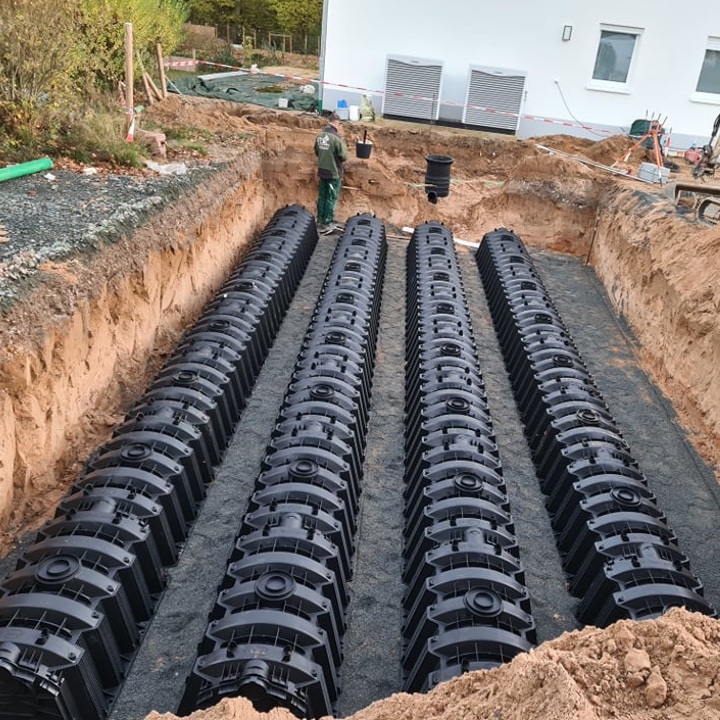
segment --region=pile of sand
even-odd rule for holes
[[[604,630],[591,627],[564,635],[514,659],[511,663],[491,671],[472,672],[441,685],[426,695],[398,694],[375,703],[352,716],[350,720],[601,720],[613,718],[628,720],[673,720],[678,719],[707,720],[720,718],[720,621],[678,608],[658,619],[640,622],[621,621]],[[213,708],[192,713],[191,720],[291,720],[292,715],[283,709],[259,715],[245,699],[225,699]],[[172,720],[176,716],[152,712],[145,720]]]

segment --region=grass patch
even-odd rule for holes
[[[163,129],[168,141],[174,141],[178,143],[207,142],[212,139],[212,132],[206,129],[191,126],[179,125],[171,128]]]
[[[206,156],[208,154],[206,148],[204,144],[200,142],[192,142],[192,141],[181,145],[180,147],[184,150],[190,152],[196,153],[202,156]]]
[[[161,130],[165,133],[168,147],[177,150],[194,153],[204,156],[208,154],[206,146],[213,138],[213,133],[206,129],[190,126],[177,126]]]
[[[58,149],[61,154],[71,157],[78,162],[89,163],[100,161],[128,167],[142,168],[147,152],[142,146],[126,142],[125,117],[115,106],[104,103],[99,103],[88,110],[75,122],[65,130],[58,139]]]

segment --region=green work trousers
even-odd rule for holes
[[[342,178],[326,179],[320,178],[317,205],[317,219],[319,224],[328,224],[333,222],[335,209],[339,196],[342,184]]]

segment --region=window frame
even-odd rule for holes
[[[621,94],[629,94],[633,92],[633,84],[644,28],[633,26],[629,26],[601,23],[599,27],[595,52],[592,58],[591,78],[586,85],[586,89]],[[622,33],[634,36],[635,40],[625,82],[598,79],[592,78],[603,32],[609,32]]]
[[[695,84],[695,88],[690,97],[691,101],[716,105],[720,102],[720,87],[717,93],[711,93],[697,90],[704,64],[706,55],[709,50],[720,53],[720,37],[716,36],[708,36],[700,62],[700,67],[697,74],[697,79]]]

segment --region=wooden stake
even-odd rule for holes
[[[162,100],[163,98],[162,92],[160,90],[156,85],[153,80],[149,73],[145,73],[147,80],[152,92],[155,96],[157,100]]]
[[[157,43],[156,48],[157,57],[161,87],[162,98],[166,98],[168,93],[166,80],[162,47],[160,43]]]
[[[142,73],[142,80],[146,96],[147,96],[149,104],[152,105],[154,104],[156,100],[154,95],[151,90],[148,80],[147,73]]]
[[[133,90],[134,80],[133,57],[133,27],[132,23],[125,23],[125,74],[126,96],[126,107],[128,111],[126,118],[126,130],[130,129],[134,106],[134,95]]]

